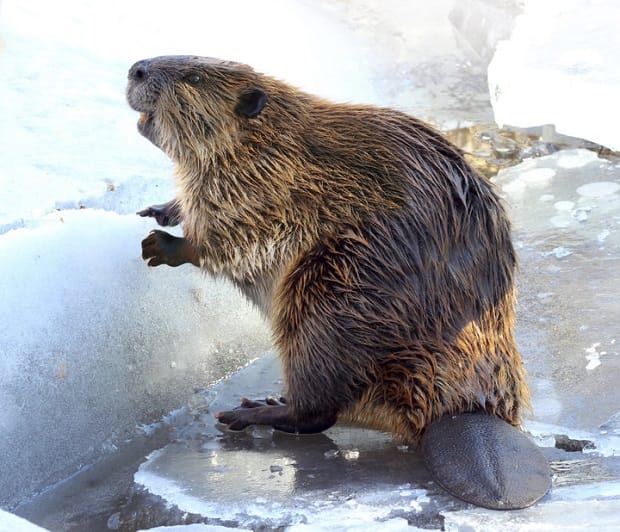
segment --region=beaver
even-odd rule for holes
[[[192,264],[213,275],[229,279],[269,320],[283,369],[286,391],[285,400],[243,400],[240,407],[216,414],[218,421],[234,431],[258,423],[291,433],[317,433],[342,420],[393,433],[405,442],[421,446],[428,467],[441,485],[459,498],[490,508],[522,508],[540,499],[550,487],[549,465],[539,449],[519,431],[520,417],[529,400],[522,360],[514,336],[516,258],[506,211],[492,185],[469,166],[461,152],[428,124],[394,109],[334,103],[302,91],[239,63],[195,56],[165,56],[139,61],[129,69],[127,95],[130,106],[140,113],[138,131],[167,154],[175,162],[178,198],[139,212],[143,216],[153,216],[162,225],[183,224],[183,238],[155,229],[142,242],[143,257],[150,266]]]

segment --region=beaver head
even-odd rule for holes
[[[132,108],[141,113],[138,125],[140,133],[177,161],[188,154],[188,148],[199,156],[209,139],[217,136],[220,143],[223,136],[230,136],[239,131],[239,121],[256,118],[267,102],[266,90],[261,86],[259,76],[247,65],[210,58],[191,56],[165,56],[138,61],[130,69],[128,75],[127,99]]]

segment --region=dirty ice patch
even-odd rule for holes
[[[296,491],[294,487],[281,494],[262,490],[250,480],[251,490],[246,489],[242,484],[247,481],[247,477],[233,486],[234,496],[230,497],[215,488],[203,477],[194,482],[180,481],[169,476],[160,461],[166,460],[166,448],[152,452],[134,475],[135,482],[146,489],[150,494],[161,497],[167,505],[175,506],[184,512],[194,513],[206,518],[235,522],[237,526],[255,529],[267,524],[271,528],[285,528],[290,531],[357,530],[367,528],[390,531],[419,530],[410,526],[402,514],[418,513],[431,501],[426,490],[413,487],[409,484],[375,489],[371,491],[356,491],[352,494],[334,490],[326,493],[322,490]],[[208,460],[218,465],[219,474],[226,474],[232,483],[239,481],[234,472],[226,468],[225,461],[217,462],[217,456],[211,456]]]
[[[253,528],[258,524],[267,522],[281,527],[306,522],[308,514],[318,511],[309,500],[301,507],[286,506],[279,502],[270,502],[264,497],[256,497],[252,500],[248,497],[240,497],[238,502],[218,500],[218,494],[213,493],[213,499],[192,495],[190,489],[183,486],[177,481],[151,471],[143,464],[135,474],[134,479],[135,483],[142,486],[150,493],[160,497],[169,505],[174,505],[182,511],[224,521],[235,521],[242,527],[246,526]],[[160,450],[150,454],[146,464],[160,456]]]
[[[235,503],[217,501],[216,496],[212,501],[193,496],[176,482],[140,467],[134,478],[135,482],[145,488],[152,494],[161,497],[167,504],[176,506],[183,511],[200,515],[205,517],[239,522],[241,526],[254,527],[257,523],[266,522],[282,527],[287,526],[287,530],[358,530],[362,527],[375,527],[380,524],[382,530],[398,531],[412,530],[405,519],[399,518],[388,519],[392,508],[385,504],[380,492],[376,494],[376,503],[354,499],[317,504],[309,499],[299,506],[285,504],[278,502],[271,502],[262,497],[257,497],[253,502],[247,501]]]
[[[592,446],[585,446],[583,453],[606,457],[620,456],[620,411],[600,425],[596,431],[587,431],[531,419],[526,420],[524,424],[525,429],[536,441],[539,446],[548,447],[555,447],[555,435],[565,435],[574,440],[586,440],[592,442]]]

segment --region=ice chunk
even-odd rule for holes
[[[582,196],[587,197],[594,198],[606,196],[614,194],[620,190],[620,184],[612,182],[601,181],[603,182],[596,182],[583,185],[577,188],[577,193]]]
[[[551,168],[535,168],[519,174],[517,178],[507,183],[502,187],[504,191],[514,196],[520,196],[524,194],[527,189],[538,188],[542,188],[546,187],[556,174],[555,170]]]
[[[117,442],[135,435],[137,422],[150,423],[186,399],[189,388],[211,384],[269,349],[271,343],[263,321],[231,286],[209,282],[197,269],[147,268],[140,256],[140,241],[153,226],[153,222],[131,215],[85,209],[54,213],[38,222],[39,227],[15,230],[0,236],[0,322],[3,328],[0,343],[0,425],[3,434],[13,443],[0,454],[0,496],[22,497],[30,474],[34,483],[46,478],[73,467],[72,463],[94,459],[114,451]],[[236,354],[223,356],[213,352],[217,344],[235,347]],[[195,289],[205,289],[205,300],[200,302],[193,296]]]
[[[557,211],[570,211],[574,208],[575,204],[574,202],[570,201],[559,201],[553,204]]]
[[[559,157],[557,161],[558,166],[562,168],[576,168],[587,165],[591,162],[598,160],[598,157],[596,153],[590,150],[580,149],[575,150],[565,150]]]
[[[593,370],[601,364],[600,359],[601,354],[598,350],[601,344],[598,342],[585,349],[586,355],[586,359],[588,360],[588,364],[586,366],[586,370]]]

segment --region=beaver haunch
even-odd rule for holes
[[[514,285],[515,257],[506,213],[491,184],[476,174],[453,145],[428,125],[393,109],[331,103],[252,70],[246,65],[200,57],[171,56],[139,61],[129,70],[128,101],[141,115],[138,127],[141,133],[168,154],[176,165],[178,199],[140,214],[183,223],[184,239],[156,230],[143,241],[143,255],[150,265],[191,262],[212,274],[228,277],[269,318],[283,366],[286,385],[286,403],[244,402],[243,408],[217,414],[219,421],[237,430],[252,424],[266,424],[290,432],[318,432],[339,419],[389,431],[410,442],[419,442],[427,426],[444,416],[472,412],[487,413],[517,427],[521,409],[529,404],[523,367],[514,339]],[[498,504],[505,509],[516,502]]]

